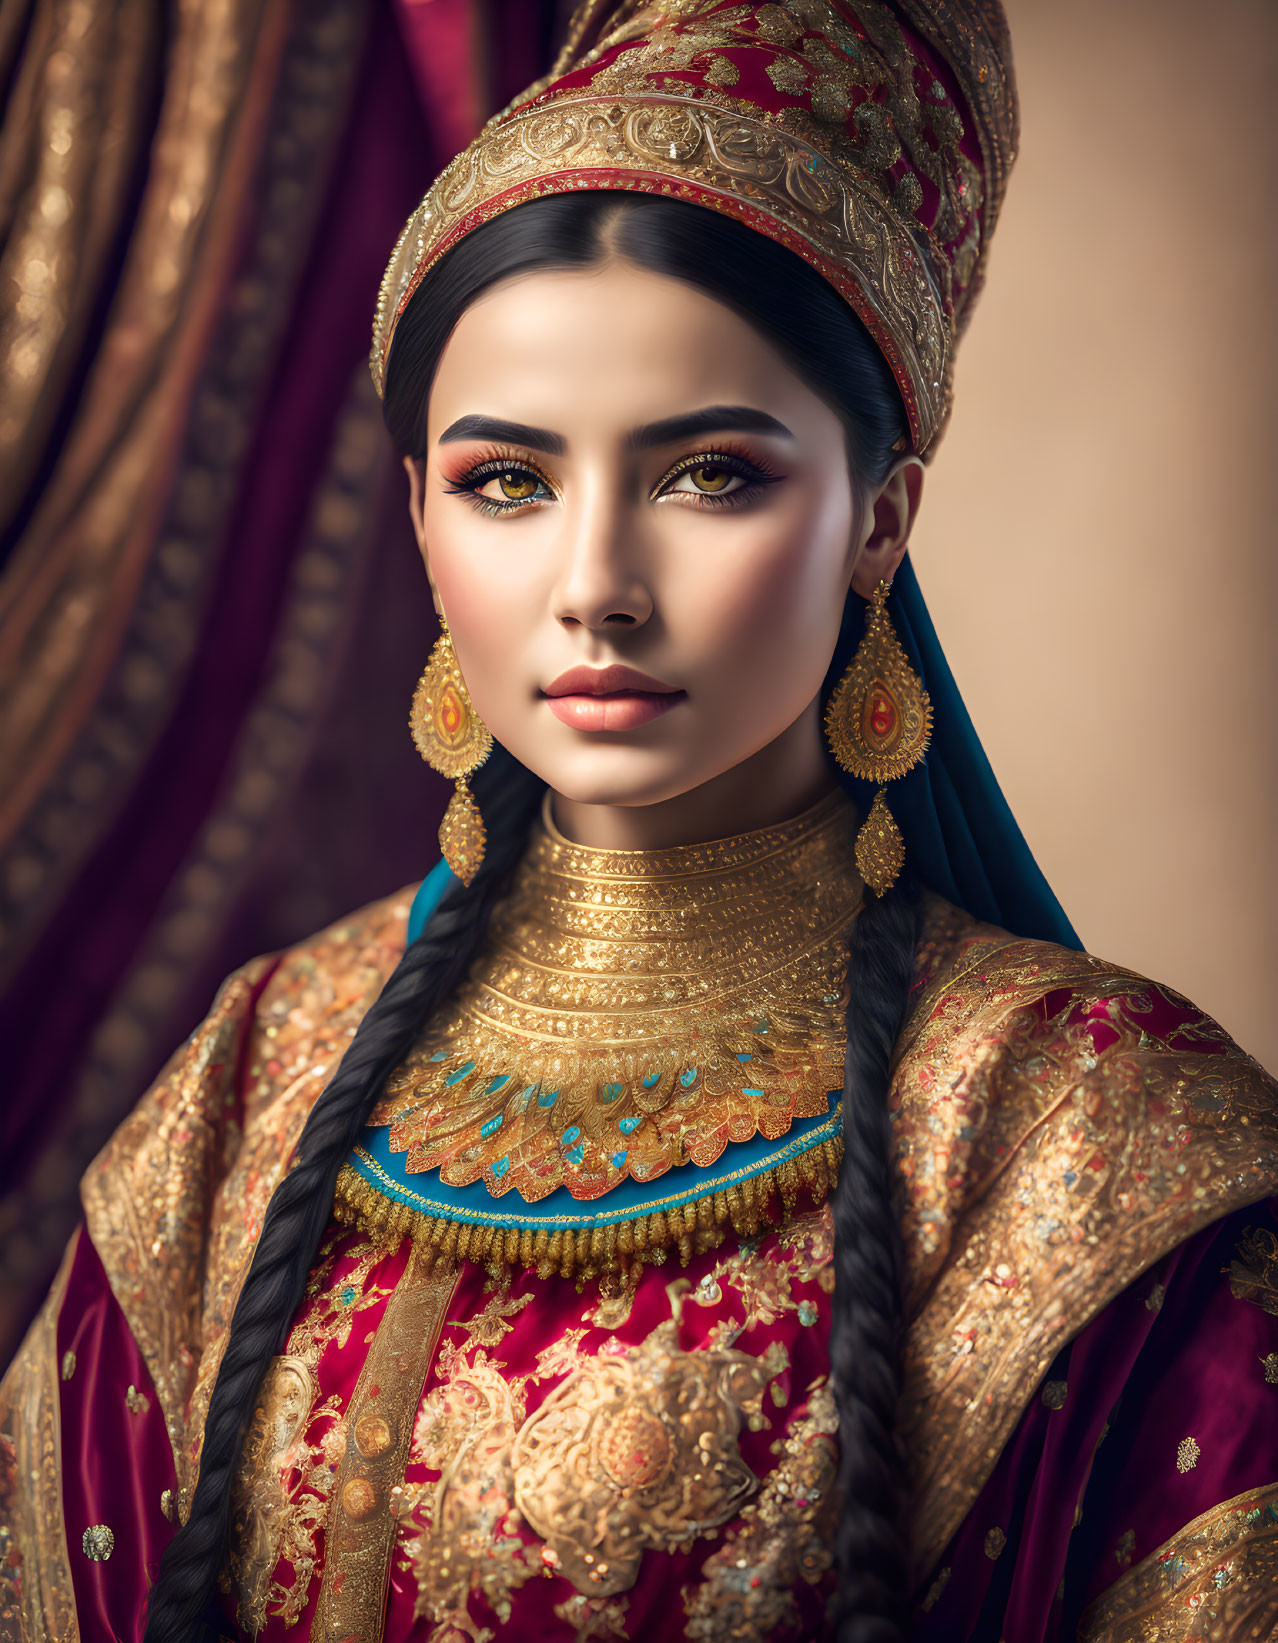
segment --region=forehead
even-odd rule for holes
[[[682,281],[614,260],[596,269],[541,271],[509,279],[482,296],[463,314],[441,358],[428,409],[431,439],[457,415],[480,411],[568,430],[631,425],[708,403],[753,405],[781,416],[828,412],[763,333],[732,309]]]

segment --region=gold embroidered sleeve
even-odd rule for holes
[[[322,1091],[363,1015],[401,954],[410,895],[407,891],[366,908],[278,958],[255,959],[226,981],[211,1012],[92,1165],[81,1186],[87,1225],[112,1287],[150,1370],[174,1447],[182,1517],[197,1473],[203,1418],[231,1316],[272,1191],[286,1168],[306,1116]]]
[[[79,1233],[71,1240],[61,1268],[42,1309],[0,1385],[0,1636],[15,1643],[78,1643],[79,1637],[62,1506],[58,1379],[59,1369],[56,1359],[57,1322]]]
[[[1278,1483],[1242,1494],[1199,1516],[1133,1568],[1089,1606],[1078,1627],[1078,1643],[1180,1643],[1207,1637],[1259,1643],[1274,1636],[1278,1621]]]
[[[258,987],[270,963],[260,959],[232,975],[223,985],[208,1017],[176,1055],[88,1170],[81,1187],[87,1229],[154,1382],[174,1448],[179,1480],[183,1480],[185,1413],[202,1340],[201,1279],[209,1197],[236,1142],[236,1126],[227,1122],[239,1049]]]
[[[1156,1259],[1210,1222],[1274,1191],[1278,1183],[1278,1098],[1273,1081],[1216,1026],[1173,992],[1082,954],[970,927],[956,961],[923,991],[900,1042],[892,1095],[909,1267],[911,1327],[904,1420],[912,1454],[920,1565],[929,1569],[972,1503],[1056,1352]]]

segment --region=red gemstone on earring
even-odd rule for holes
[[[871,700],[870,725],[873,732],[879,738],[884,739],[891,735],[897,724],[897,711],[894,703],[884,690],[877,689],[872,692]]]
[[[453,686],[449,684],[441,695],[437,712],[437,722],[443,739],[451,743],[456,739],[463,725],[464,713],[463,707]]]

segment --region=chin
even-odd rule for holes
[[[557,793],[573,803],[603,806],[636,807],[659,804],[690,791],[721,773],[721,766],[690,767],[688,763],[651,750],[622,748],[615,743],[583,748],[572,757],[521,759]]]

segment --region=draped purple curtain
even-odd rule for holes
[[[405,729],[411,689],[433,638],[433,615],[405,516],[405,486],[365,370],[373,300],[393,240],[432,176],[487,115],[544,70],[565,17],[553,0],[191,0],[168,9],[95,0],[73,30],[64,7],[32,0],[0,24],[0,84],[8,88],[0,147],[0,520],[5,558],[0,581],[0,1029],[7,1079],[0,1125],[0,1358],[15,1346],[77,1218],[77,1177],[239,961],[293,940],[421,874],[446,794],[414,754]]]

